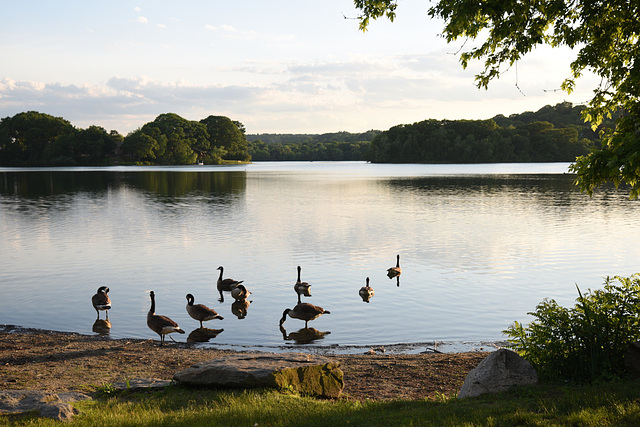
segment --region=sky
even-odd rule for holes
[[[351,0],[305,0],[237,1],[201,0],[169,1],[162,0],[24,1],[0,0],[0,119],[30,110],[62,117],[81,129],[96,125],[125,135],[164,113],[175,113],[191,121],[218,114],[243,123],[248,134],[291,133],[363,132],[372,129],[380,130],[428,119],[484,119],[536,110],[565,101],[580,105],[590,99],[597,80],[589,76],[579,80],[576,91],[569,95],[556,89],[569,74],[569,65],[576,53],[566,49],[536,49],[485,89],[475,88],[474,77],[483,67],[478,61],[464,70],[458,60],[463,41],[448,43],[439,35],[444,24],[427,16],[430,0],[401,0],[393,24],[384,18],[371,23],[367,32],[358,30],[357,12]]]

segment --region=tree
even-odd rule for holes
[[[630,187],[630,197],[637,198],[640,192],[640,19],[640,2],[627,0],[484,0],[438,0],[427,10],[430,17],[444,19],[443,37],[449,42],[460,39],[481,41],[479,45],[461,53],[460,58],[463,68],[472,60],[484,60],[484,70],[476,76],[477,87],[486,89],[492,79],[499,77],[503,66],[512,66],[521,58],[540,44],[555,47],[566,46],[577,51],[576,57],[570,66],[569,75],[560,86],[569,94],[574,88],[576,81],[586,69],[601,77],[601,84],[594,89],[594,95],[582,116],[601,132],[601,147],[577,159],[570,169],[578,174],[576,182],[589,195],[604,182],[613,182],[616,186],[625,181]],[[366,30],[370,20],[385,17],[393,21],[398,7],[397,0],[354,0],[355,6],[361,11],[360,28]],[[601,127],[605,118],[614,118],[613,127]]]
[[[229,118],[222,116],[211,116],[201,120],[200,123],[205,125],[209,135],[209,142],[211,147],[216,147],[223,148],[226,152],[225,158],[229,160],[250,160],[248,152],[247,143],[244,126],[239,122],[230,120]]]
[[[141,128],[134,131],[125,137],[122,147],[123,153],[131,156],[139,161],[163,164],[193,164],[201,153],[205,153],[210,149],[209,138],[206,127],[198,122],[187,120],[174,113],[166,113],[160,115],[152,122],[146,124]]]
[[[70,122],[61,118],[34,111],[30,111],[0,120],[0,164],[11,166],[40,166],[47,165],[51,154],[58,139],[72,136],[76,130]]]

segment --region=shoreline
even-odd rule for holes
[[[169,341],[160,347],[158,339],[113,339],[99,335],[85,335],[73,332],[60,332],[0,325],[0,390],[38,390],[56,393],[75,391],[92,394],[102,387],[137,379],[172,380],[175,373],[197,363],[222,357],[256,352],[225,350],[214,348],[203,348],[195,344]],[[391,400],[395,399],[420,400],[445,395],[456,395],[469,371],[474,368],[487,356],[489,352],[399,354],[371,349],[371,352],[344,355],[328,354],[324,356],[339,364],[344,374],[344,387],[342,399],[361,400]]]
[[[372,350],[377,353],[405,355],[439,353],[449,354],[483,352],[490,352],[509,346],[508,341],[475,340],[459,341],[439,341],[408,343],[377,344],[359,345],[342,345],[338,344],[326,345],[313,345],[297,344],[275,345],[271,346],[263,345],[222,344],[205,342],[201,343],[176,342],[169,340],[169,342],[196,348],[236,352],[265,352],[274,353],[301,352],[325,356],[330,355],[347,355],[370,354]],[[18,325],[0,324],[0,333],[42,333],[73,334],[90,337],[101,337],[112,341],[124,340],[128,341],[135,340],[146,341],[151,338],[132,338],[128,337],[114,338],[107,334],[89,334],[78,332],[60,331],[36,328],[23,327]]]

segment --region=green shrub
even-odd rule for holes
[[[535,318],[527,327],[516,321],[504,331],[518,353],[533,364],[540,376],[549,379],[565,379],[577,381],[607,380],[618,377],[624,373],[624,353],[630,343],[640,341],[640,274],[635,274],[628,278],[618,276],[606,278],[603,289],[589,291],[583,296],[578,287],[577,305],[570,309],[559,306],[555,301],[546,299],[537,305],[535,312],[529,313]]]

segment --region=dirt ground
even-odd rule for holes
[[[111,339],[105,337],[35,330],[0,332],[0,389],[30,389],[56,392],[67,391],[80,391],[89,392],[101,386],[138,378],[171,379],[174,373],[195,363],[234,352],[223,350],[198,348],[190,344],[169,342],[160,348],[158,340],[122,339]],[[326,356],[339,362],[345,378],[344,398],[361,400],[422,399],[456,395],[468,372],[476,366],[488,354],[483,352],[468,353],[424,354],[411,355],[395,354],[338,355]]]

